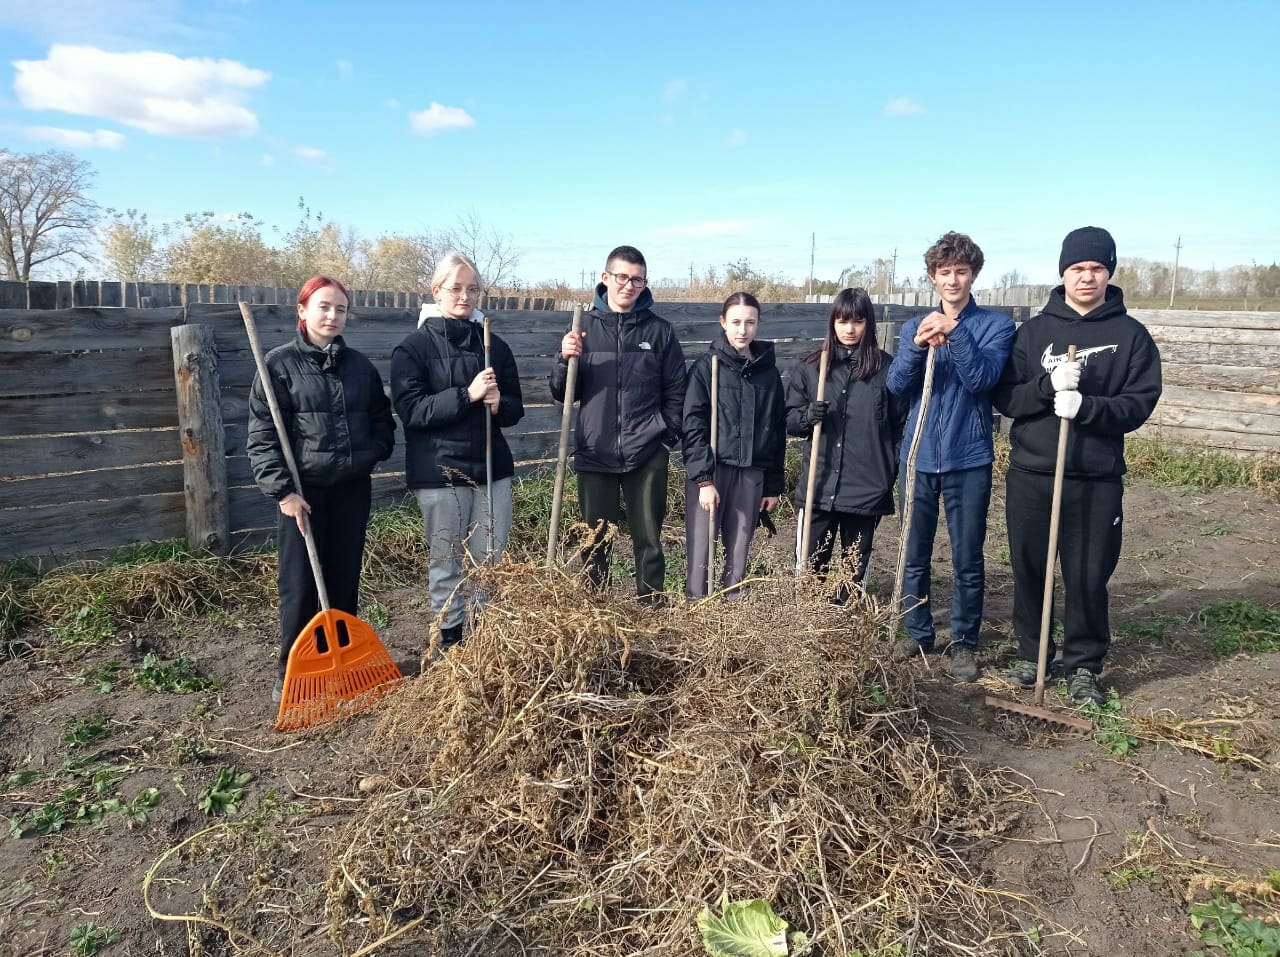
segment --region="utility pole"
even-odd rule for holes
[[[695,280],[694,273],[694,265],[692,260],[690,264],[689,279],[689,287],[691,296]]]
[[[816,232],[811,232],[811,255],[810,270],[808,284],[807,300],[812,300],[813,294],[814,270],[816,247]]]
[[[580,273],[580,283],[583,290],[587,290],[587,286],[585,276],[585,268]]]
[[[895,247],[892,257],[890,276],[890,286],[889,293],[892,294],[896,291],[896,261],[898,257],[898,251]]]
[[[1181,238],[1179,235],[1175,250],[1175,262],[1173,272],[1169,305],[1169,309],[1173,309],[1179,263],[1181,244]]]

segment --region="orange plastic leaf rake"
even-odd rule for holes
[[[331,609],[319,613],[311,620],[294,644],[289,656],[276,726],[281,731],[317,725],[333,720],[340,715],[369,707],[404,676],[400,671],[368,623],[345,612]]]

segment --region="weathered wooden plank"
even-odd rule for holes
[[[1165,325],[1148,325],[1148,330],[1155,341],[1162,347],[1167,343],[1202,343],[1247,345],[1270,349],[1280,349],[1280,328],[1271,329],[1219,327],[1206,326],[1192,327]]]
[[[1149,327],[1153,325],[1170,327],[1251,329],[1258,330],[1280,330],[1280,312],[1259,312],[1195,310],[1158,310],[1137,309],[1129,311],[1131,315]]]
[[[59,281],[57,284],[57,291],[55,307],[58,310],[72,308],[74,304],[74,296],[73,283],[70,281]]]
[[[1252,346],[1231,344],[1159,343],[1162,363],[1193,365],[1199,364],[1266,368],[1280,370],[1280,349],[1262,349]]]
[[[137,542],[155,541],[180,537],[184,529],[184,504],[182,492],[103,501],[81,502],[0,513],[0,560],[76,554],[102,549],[113,549]]]
[[[26,308],[33,310],[51,311],[57,307],[58,291],[58,282],[46,282],[32,281],[27,283],[27,299]]]
[[[1176,444],[1191,444],[1228,452],[1255,455],[1280,455],[1280,436],[1272,434],[1225,432],[1214,429],[1153,424],[1147,424],[1136,433],[1143,437]]]
[[[1196,365],[1175,364],[1166,362],[1161,365],[1164,385],[1178,385],[1193,388],[1216,388],[1239,392],[1273,395],[1280,395],[1280,374],[1277,370],[1253,366],[1241,367],[1218,365]]]
[[[101,282],[99,286],[99,296],[100,306],[116,308],[123,306],[123,288],[121,282]]]
[[[0,351],[0,396],[25,396],[93,392],[118,392],[122,383],[162,383],[171,376],[171,357],[164,349],[141,350],[72,354],[17,354]]]
[[[28,301],[26,284],[19,281],[5,280],[0,282],[0,309],[26,309]]]
[[[120,284],[122,288],[121,305],[125,308],[140,308],[140,303],[139,284],[134,282],[124,282]]]
[[[177,427],[177,419],[172,387],[165,391],[114,393],[87,393],[68,395],[0,398],[0,434],[8,436],[31,435],[77,431],[109,431],[128,429]]]
[[[1252,412],[1227,412],[1190,407],[1160,402],[1149,421],[1154,425],[1163,425],[1191,427],[1232,434],[1245,433],[1264,435],[1280,435],[1280,414]]]
[[[0,510],[42,507],[80,501],[89,501],[178,492],[183,489],[183,472],[181,464],[167,464],[77,472],[61,475],[31,477],[0,482]],[[0,517],[0,528],[6,524]]]
[[[216,554],[225,554],[230,546],[226,476],[217,352],[211,328],[207,324],[194,323],[174,327],[172,331],[172,351],[184,475],[187,543],[194,549],[205,549]]]
[[[100,432],[50,436],[0,438],[0,478],[12,478],[36,475],[180,461],[181,447],[176,430],[161,429],[117,432]]]
[[[184,322],[182,308],[116,309],[91,307],[49,311],[16,310],[0,312],[0,352],[50,352],[112,349],[167,348],[169,343],[169,327]]]
[[[1280,395],[1253,394],[1219,389],[1192,388],[1165,383],[1161,400],[1163,404],[1186,406],[1207,411],[1217,411],[1231,413],[1249,413],[1280,414]]]

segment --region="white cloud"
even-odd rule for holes
[[[292,151],[300,158],[309,163],[321,166],[328,166],[331,161],[331,157],[324,149],[307,146],[298,146]]]
[[[118,132],[101,129],[90,131],[76,130],[43,126],[25,128],[23,132],[30,138],[53,143],[64,148],[75,149],[101,148],[117,150],[123,147],[127,138]]]
[[[103,47],[123,48],[150,44],[162,39],[195,38],[200,31],[190,25],[191,14],[184,15],[181,0],[113,0],[109,4],[99,0],[41,0],[35,3],[0,1],[0,30],[32,37],[42,42],[93,43]]]
[[[730,134],[726,141],[725,145],[730,148],[740,148],[746,145],[748,138],[746,131],[740,128],[735,128]]]
[[[908,97],[898,97],[888,100],[883,109],[883,113],[888,116],[911,116],[920,115],[925,112],[923,105]]]
[[[680,224],[673,224],[658,230],[660,234],[672,237],[701,238],[739,236],[750,232],[755,225],[751,219],[720,219]]]
[[[670,104],[675,102],[681,98],[687,91],[688,87],[688,81],[682,78],[675,78],[667,82],[664,86],[661,96],[662,102]]]
[[[350,60],[340,59],[337,62],[337,71],[342,78],[349,78],[353,75],[354,67]]]
[[[54,45],[44,61],[13,61],[17,72],[14,87],[24,108],[59,111],[113,120],[157,135],[184,136],[244,135],[257,131],[257,116],[242,104],[246,91],[265,84],[271,75],[235,61],[180,57],[160,52],[111,53],[92,47]]]
[[[410,126],[413,132],[428,135],[451,129],[469,128],[475,126],[475,120],[462,108],[445,106],[433,101],[427,110],[409,113]]]

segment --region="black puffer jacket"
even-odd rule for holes
[[[577,470],[618,474],[634,470],[652,457],[660,447],[674,448],[680,440],[686,377],[682,348],[669,323],[650,310],[654,298],[646,288],[638,298],[634,312],[622,314],[610,312],[603,283],[597,286],[594,308],[584,316],[585,342],[579,363],[575,398],[581,402],[575,437],[575,466]],[[568,363],[559,357],[550,376],[550,390],[555,401],[564,401]]]
[[[710,413],[711,359],[714,354],[718,360],[717,445],[715,458],[719,463],[742,468],[755,467],[764,470],[763,495],[779,496],[783,488],[783,467],[786,441],[784,396],[773,343],[757,340],[751,343],[752,358],[746,359],[730,346],[723,333],[694,363],[690,371],[684,406],[683,459],[688,478],[695,482],[712,481],[714,472],[710,443]]]
[[[369,475],[377,464],[389,457],[394,447],[395,423],[381,378],[372,363],[360,352],[347,348],[341,336],[326,349],[315,347],[299,333],[293,342],[273,349],[265,360],[303,484],[324,487]],[[255,376],[250,395],[247,452],[256,482],[264,493],[278,500],[297,490],[289,474],[260,380]]]
[[[824,397],[830,406],[823,422],[814,499],[814,509],[868,515],[884,515],[893,513],[893,487],[896,480],[900,446],[910,404],[909,399],[889,392],[886,382],[892,357],[881,351],[879,371],[867,381],[857,378],[856,352],[837,344],[832,355]],[[819,371],[815,360],[796,363],[787,383],[787,432],[794,436],[811,436],[813,430],[805,412],[816,396]],[[794,495],[797,507],[804,508],[807,487],[810,452],[806,446],[802,473]]]
[[[485,483],[485,404],[470,401],[466,389],[484,367],[482,328],[475,322],[432,316],[392,351],[391,373],[393,401],[406,433],[406,481],[409,488],[431,488]],[[516,364],[511,350],[501,338],[492,334],[490,358],[501,396],[492,431],[493,480],[511,477],[514,471],[513,455],[500,429],[516,425],[525,414]]]

